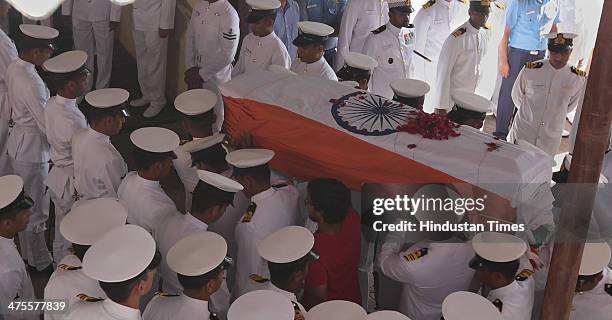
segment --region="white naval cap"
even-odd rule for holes
[[[166,256],[166,260],[169,267],[176,273],[187,276],[198,276],[203,275],[217,268],[225,259],[227,252],[227,244],[223,237],[213,232],[203,231],[183,238],[170,248]]]
[[[137,0],[110,0],[110,2],[117,5],[122,6],[128,5],[133,3]]]
[[[579,271],[579,275],[588,276],[596,274],[600,272],[606,268],[610,262],[612,254],[610,246],[605,242],[598,242],[596,243],[585,243],[580,267]]]
[[[426,184],[418,189],[413,196],[415,199],[423,197],[426,199],[430,198],[433,199],[451,199],[454,201],[462,197],[453,189],[441,184]],[[451,210],[449,212],[429,210],[423,210],[422,206],[418,206],[414,211],[414,217],[419,221],[431,221],[435,223],[454,222],[458,222],[462,220],[462,215],[457,214]]]
[[[572,157],[574,157],[570,154],[567,154],[564,159],[564,164],[565,168],[569,171],[571,166]],[[607,178],[602,174],[600,174],[598,182],[600,188],[602,187],[609,182]]]
[[[227,316],[228,320],[293,320],[295,315],[294,307],[289,299],[284,295],[274,291],[268,290],[256,290],[247,293],[236,299],[230,306]]]
[[[59,31],[53,28],[41,25],[29,24],[22,24],[18,26],[20,30],[23,34],[32,38],[43,40],[51,40],[57,38],[59,35]]]
[[[105,234],[117,227],[125,225],[128,212],[124,205],[123,206],[118,198],[99,198],[97,199],[85,200],[74,205],[70,212],[63,218],[60,227],[60,232],[65,239],[72,243],[80,245],[92,245]]]
[[[389,9],[398,8],[411,8],[411,0],[386,0],[388,3]]]
[[[445,320],[472,320],[476,319],[481,320],[501,320],[501,314],[498,309],[494,306],[492,302],[480,295],[475,293],[463,291],[460,291],[449,294],[444,300],[442,304],[442,315]]]
[[[127,101],[129,97],[129,93],[127,90],[119,88],[105,88],[96,90],[90,92],[85,95],[85,101],[93,107],[103,109],[115,107],[121,105]]]
[[[513,235],[495,232],[482,232],[477,234],[476,234],[472,240],[472,246],[477,255],[491,262],[510,262],[519,259],[527,250],[527,244],[521,239]]]
[[[222,143],[225,137],[225,134],[220,133],[216,133],[211,136],[194,140],[184,144],[183,147],[183,151],[191,153],[203,150],[211,147],[217,144]]]
[[[270,65],[269,67],[268,65],[268,70],[276,74],[283,75],[297,75],[296,73],[288,69],[283,66],[277,65]]]
[[[28,198],[24,196],[24,185],[23,180],[20,176],[14,175],[8,175],[0,177],[0,210],[18,205],[17,201],[20,198]],[[32,202],[30,206],[34,204]],[[31,198],[29,201],[31,202]]]
[[[160,153],[173,152],[180,144],[180,139],[178,135],[171,130],[160,127],[144,127],[146,128],[141,128],[134,131],[130,134],[130,139],[135,146],[143,150],[154,153]]]
[[[355,52],[348,52],[344,57],[344,63],[349,66],[355,68],[363,70],[371,71],[375,69],[378,65],[377,61],[371,57],[367,55]]]
[[[395,95],[399,97],[410,98],[416,98],[425,96],[430,90],[430,86],[425,82],[420,80],[412,79],[399,79],[391,82],[390,85]]]
[[[205,89],[193,89],[184,92],[177,96],[174,102],[175,108],[181,113],[189,116],[198,115],[205,113],[213,109],[216,104],[218,99],[217,95],[213,92],[209,90]]]
[[[411,320],[410,318],[396,311],[386,310],[382,310],[384,311],[378,311],[370,314],[365,317],[364,320]]]
[[[280,1],[276,0],[246,0],[246,3],[254,10],[273,10],[278,9],[281,5]]]
[[[261,257],[267,261],[274,263],[288,263],[296,261],[310,253],[314,245],[314,236],[308,229],[298,226],[287,226],[272,233],[265,237],[258,245],[257,249]]]
[[[125,281],[134,278],[146,270],[155,257],[156,247],[155,241],[149,233],[144,229],[136,225],[123,225],[108,232],[95,242],[86,252],[83,261],[83,271],[86,275],[95,280],[112,283]]]
[[[366,317],[367,313],[361,306],[353,302],[342,300],[331,300],[319,304],[313,307],[307,312],[307,320],[361,320]]]
[[[43,67],[46,71],[54,73],[68,73],[73,72],[78,70],[84,66],[88,57],[86,52],[79,50],[74,50],[72,51],[68,51],[51,58],[47,60],[43,63]]]
[[[527,141],[523,139],[516,139],[516,144],[524,149],[525,149],[531,153],[538,154],[542,155],[550,159],[551,164],[551,168],[552,167],[556,166],[556,163],[553,157],[550,156],[550,155],[540,148]]]
[[[492,109],[493,105],[491,101],[479,95],[470,92],[464,91],[455,91],[452,93],[452,97],[456,105],[463,109],[480,113],[485,113]]]
[[[243,186],[236,181],[219,174],[213,172],[202,170],[197,170],[197,173],[200,180],[216,188],[226,192],[235,193],[243,190]]]
[[[233,151],[226,155],[226,161],[231,165],[237,168],[249,168],[258,166],[263,165],[269,162],[275,155],[274,151],[266,149],[241,149],[239,150]]]
[[[325,37],[330,35],[334,32],[334,28],[326,24],[318,22],[310,21],[298,21],[298,27],[301,32],[305,34],[321,37]]]

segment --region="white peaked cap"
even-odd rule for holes
[[[216,93],[206,89],[193,89],[184,92],[177,96],[174,102],[175,108],[180,112],[186,115],[197,115],[205,113],[213,109],[217,103],[218,99]]]
[[[125,225],[128,212],[124,205],[123,206],[118,198],[100,198],[96,199],[86,200],[74,205],[70,212],[63,218],[60,227],[60,232],[64,238],[72,243],[83,245],[91,245],[112,229],[120,226]]]
[[[134,278],[146,270],[154,258],[156,250],[156,245],[154,240],[150,234],[144,229],[136,225],[124,225],[113,229],[105,234],[89,248],[85,254],[83,261],[83,271],[86,275],[95,280],[112,283],[125,281]]]
[[[287,226],[272,233],[265,237],[258,245],[258,251],[261,257],[269,262],[278,263],[289,263],[300,259],[308,254],[314,246],[314,236],[308,229],[298,226]]]
[[[179,274],[187,276],[198,276],[203,275],[217,268],[225,259],[227,252],[227,244],[223,237],[213,232],[203,231],[186,237],[177,242],[168,252],[166,256],[166,260],[170,269]]]
[[[278,9],[281,5],[280,1],[276,0],[246,0],[246,3],[254,10],[273,10]]]
[[[390,85],[395,95],[400,97],[411,98],[415,98],[425,96],[430,90],[430,86],[425,82],[420,80],[412,79],[399,79],[391,82]]]
[[[144,127],[146,128],[141,128],[134,131],[130,134],[130,139],[134,145],[141,149],[149,152],[158,153],[173,152],[180,144],[180,139],[176,133],[168,129],[160,127]]]
[[[442,314],[445,320],[472,320],[476,319],[481,320],[502,320],[500,311],[493,305],[493,303],[482,296],[475,293],[463,291],[459,291],[449,294],[444,300],[442,306]]]
[[[599,243],[586,243],[584,249],[583,253],[580,267],[579,271],[579,275],[589,276],[596,274],[600,272],[610,263],[611,255],[611,250],[609,245],[603,241]]]
[[[24,186],[22,178],[16,175],[8,175],[0,177],[0,210],[8,206],[15,201],[24,190]]]
[[[521,239],[513,235],[495,232],[482,232],[477,234],[476,234],[472,240],[472,245],[476,254],[489,261],[496,262],[508,262],[516,260],[523,256],[527,250],[527,244]]]
[[[37,39],[44,40],[51,40],[57,38],[59,35],[59,31],[53,28],[41,25],[29,24],[20,24],[19,27],[21,32],[27,36]]]
[[[330,26],[323,23],[316,22],[310,21],[299,21],[298,24],[299,29],[303,33],[322,37],[331,35],[334,31],[334,28]]]
[[[341,300],[334,300],[321,303],[313,307],[307,312],[307,320],[362,320],[366,317],[367,313],[361,306],[353,302]]]
[[[375,69],[378,65],[377,61],[371,57],[367,55],[355,52],[348,52],[344,57],[344,63],[349,66],[358,69],[371,71]]]
[[[85,99],[88,104],[94,107],[103,109],[118,106],[124,103],[128,100],[129,96],[129,92],[127,90],[119,88],[106,88],[95,90],[90,92],[85,95]]]
[[[485,113],[492,109],[493,105],[491,101],[479,95],[470,92],[462,91],[456,91],[452,93],[452,97],[456,104],[460,107],[464,109],[476,112]]]
[[[396,311],[386,310],[382,310],[384,311],[378,311],[370,314],[366,316],[364,320],[411,320],[410,318]]]
[[[88,57],[86,52],[78,50],[73,50],[58,55],[47,60],[43,63],[43,67],[46,71],[54,73],[69,73],[78,70],[84,66]]]
[[[227,316],[228,320],[293,320],[295,315],[294,309],[291,300],[283,294],[269,290],[255,290],[247,293],[241,296],[234,301],[229,308]]]
[[[198,175],[199,179],[206,183],[219,189],[228,192],[235,193],[243,190],[243,186],[241,184],[234,180],[213,172],[202,170],[197,170]]]
[[[192,141],[188,142],[183,145],[183,151],[191,153],[203,150],[211,147],[217,144],[222,143],[225,137],[225,134],[220,133],[216,133],[211,136],[203,138],[195,139]]]
[[[274,151],[266,149],[242,149],[233,151],[226,155],[226,161],[231,165],[237,168],[247,168],[254,167],[266,164],[274,157]]]

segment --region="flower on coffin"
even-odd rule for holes
[[[419,110],[415,110],[410,112],[409,111],[405,124],[398,127],[398,131],[405,132],[412,134],[418,134],[422,136],[426,139],[439,140],[447,140],[451,137],[457,137],[461,134],[455,130],[460,127],[460,126],[449,119],[446,115],[434,114],[429,114]]]

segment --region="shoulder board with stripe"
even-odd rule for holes
[[[490,24],[485,24],[484,29],[489,30],[493,29],[492,28],[492,25]]]
[[[374,34],[378,34],[386,30],[386,25],[384,25],[372,31],[370,31]]]
[[[587,75],[587,73],[585,71],[577,69],[577,68],[572,66],[570,69],[571,69],[572,73],[576,74],[577,75],[582,77],[586,77]]]
[[[154,295],[156,296],[165,297],[177,297],[180,295],[178,294],[171,294],[160,291],[156,291]]]
[[[80,266],[75,266],[63,264],[59,264],[57,268],[65,271],[70,271],[82,269],[82,267]]]
[[[81,293],[77,295],[77,298],[82,301],[89,302],[97,302],[102,301],[105,299],[103,298],[97,297],[99,298],[89,296],[85,294]]]
[[[422,8],[424,9],[428,8],[432,6],[436,3],[436,0],[429,0],[429,1],[424,4],[423,4]]]
[[[236,40],[238,36],[236,33],[235,34],[231,28],[229,31],[230,32],[222,32],[223,38],[227,40]]]
[[[259,275],[255,274],[252,274],[249,276],[250,280],[251,280],[257,283],[266,283],[270,280]]]
[[[466,33],[467,29],[465,28],[459,28],[455,30],[452,34],[455,38],[459,37],[464,34]]]
[[[241,220],[241,223],[247,223],[251,221],[253,217],[257,207],[256,203],[252,202],[251,203],[247,209]]]
[[[606,283],[604,287],[605,292],[611,296],[612,296],[612,284],[610,283]]]
[[[294,320],[305,320],[305,316],[304,315],[301,311],[298,304],[297,303],[292,301],[292,302],[294,309]]]
[[[507,5],[503,3],[501,3],[495,2],[496,7],[502,10],[506,10],[507,9]]]
[[[421,248],[411,253],[407,254],[406,254],[403,256],[406,261],[411,262],[415,261],[420,258],[428,254],[428,248]]]
[[[525,68],[530,69],[538,69],[543,67],[544,63],[541,61],[535,61],[533,62],[528,62],[525,64]]]
[[[497,299],[492,302],[495,307],[501,312],[502,312],[503,306],[503,302],[499,299]]]
[[[515,276],[515,280],[520,281],[524,281],[528,279],[534,272],[531,270],[527,269],[523,269],[520,273]]]

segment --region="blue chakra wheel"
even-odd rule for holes
[[[391,134],[397,132],[397,128],[405,123],[409,112],[414,110],[412,107],[377,95],[359,91],[346,95],[339,99],[333,102],[331,110],[333,117],[340,126],[353,133],[369,136],[382,136]]]

